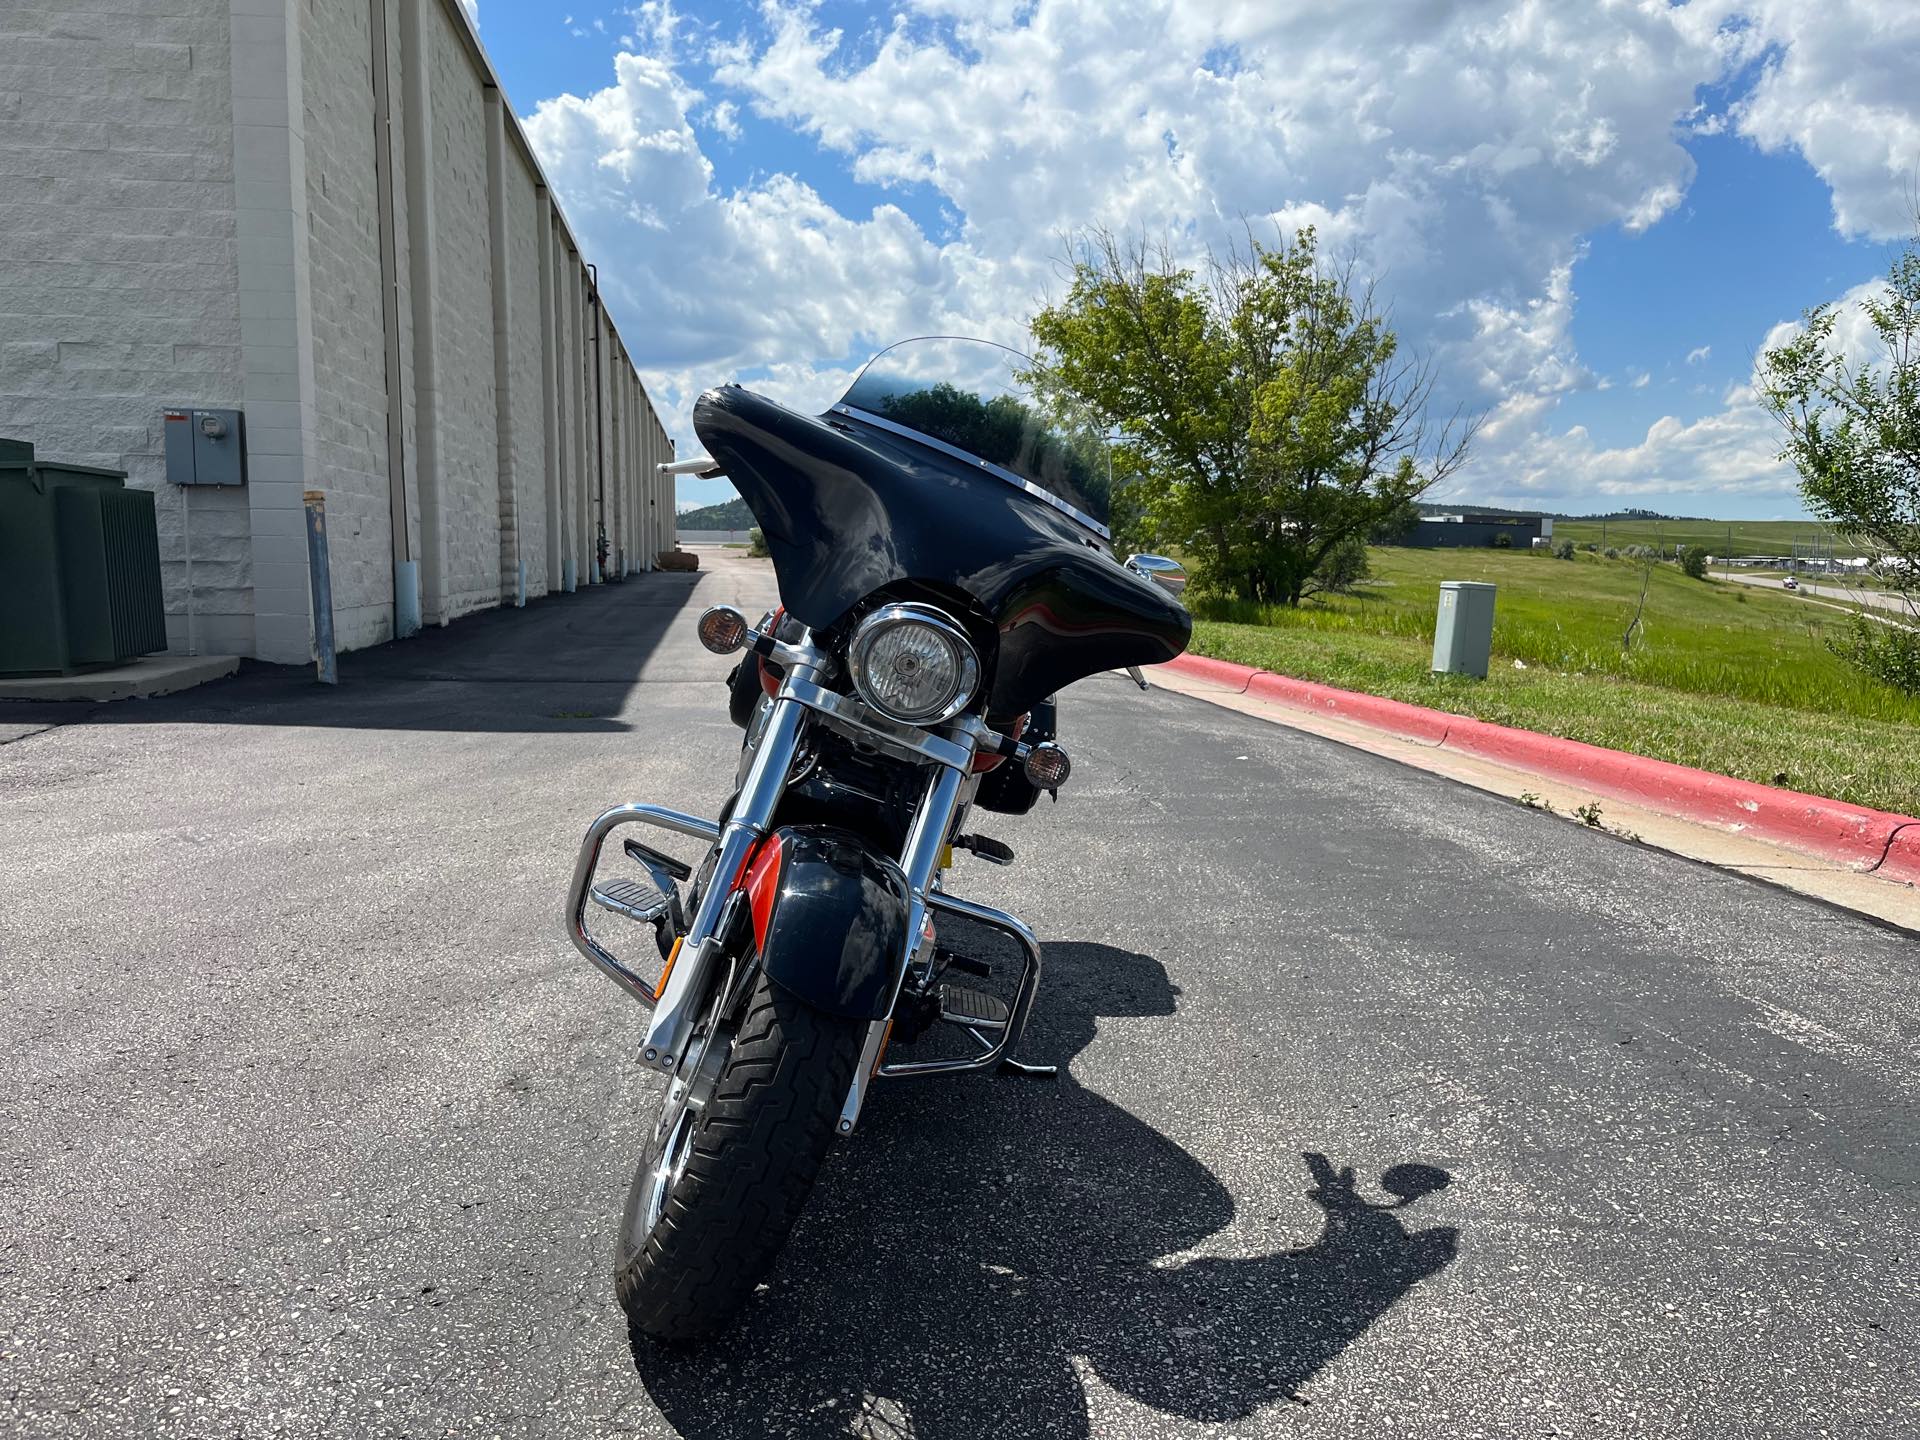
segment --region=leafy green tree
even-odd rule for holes
[[[1411,499],[1381,517],[1369,527],[1366,543],[1383,546],[1401,545],[1411,538],[1421,521],[1420,509]]]
[[[1813,513],[1848,534],[1872,542],[1888,553],[1884,568],[1905,586],[1909,611],[1920,615],[1913,587],[1920,584],[1920,226],[1890,270],[1885,291],[1860,306],[1873,340],[1866,355],[1846,355],[1834,341],[1840,313],[1830,304],[1807,311],[1799,334],[1762,355],[1760,398],[1782,424],[1787,438],[1781,456],[1800,471],[1802,496]],[[1834,644],[1835,651],[1886,683],[1920,694],[1920,632],[1875,624],[1861,616],[1851,636]]]
[[[1081,399],[1121,435],[1114,473],[1132,476],[1145,528],[1186,550],[1205,589],[1258,601],[1292,604],[1339,581],[1338,552],[1464,464],[1477,420],[1457,414],[1436,427],[1426,420],[1434,375],[1423,362],[1406,359],[1367,287],[1321,264],[1310,228],[1274,249],[1251,240],[1247,249],[1209,258],[1205,277],[1176,263],[1169,251],[1098,232],[1080,249],[1065,298],[1035,315],[1031,326],[1046,381]]]
[[[1786,429],[1786,443],[1781,455],[1800,471],[1802,494],[1812,511],[1845,532],[1870,539],[1903,561],[1903,568],[1920,571],[1920,236],[1916,236],[1890,268],[1886,294],[1861,303],[1875,342],[1869,355],[1843,355],[1833,341],[1840,313],[1830,304],[1807,311],[1799,334],[1763,355],[1761,398]]]
[[[1708,571],[1709,553],[1704,547],[1696,545],[1688,545],[1681,548],[1679,554],[1679,562],[1685,574],[1694,579],[1706,579]]]

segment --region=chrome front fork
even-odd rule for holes
[[[719,946],[716,933],[721,913],[752,848],[766,834],[777,809],[798,744],[807,707],[784,693],[775,698],[756,754],[718,839],[718,858],[652,1016],[641,1047],[645,1062],[668,1072],[676,1070],[694,1028]]]

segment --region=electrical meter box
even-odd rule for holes
[[[1441,585],[1431,669],[1435,672],[1469,675],[1484,679],[1488,673],[1495,605],[1496,585],[1482,582],[1450,581]]]
[[[164,454],[167,482],[178,485],[236,486],[245,484],[244,432],[242,414],[238,409],[178,409],[163,410]]]

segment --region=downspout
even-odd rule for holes
[[[609,552],[606,524],[605,463],[605,435],[603,413],[602,380],[603,358],[601,342],[602,320],[602,306],[598,292],[597,265],[589,262],[586,266],[591,278],[591,299],[594,309],[594,330],[592,338],[595,364],[595,444],[597,477],[596,562],[603,581],[609,578],[607,564]]]
[[[387,0],[370,0],[372,87],[375,132],[374,159],[385,373],[386,432],[392,559],[393,637],[406,638],[420,629],[419,569],[411,554],[405,457],[404,410],[396,223],[393,192],[393,154]]]

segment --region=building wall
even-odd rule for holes
[[[50,0],[15,1],[0,14],[0,433],[31,441],[47,459],[121,468],[156,495],[170,646],[299,662],[310,644],[302,492],[325,493],[340,648],[381,642],[396,633],[396,559],[419,564],[421,615],[431,624],[515,599],[593,580],[599,475],[604,451],[608,537],[629,570],[652,566],[644,536],[660,429],[614,326],[591,305],[584,262],[455,0],[90,0],[84,9]],[[161,410],[182,405],[244,410],[250,484],[187,490],[165,483]],[[374,14],[385,6],[394,292],[383,285]],[[410,124],[428,164],[408,176]]]
[[[371,16],[363,0],[311,8],[301,35],[316,431],[313,485],[326,493],[337,645],[351,648],[392,638],[392,531],[389,476],[388,391],[376,182]]]
[[[1416,548],[1484,548],[1492,546],[1495,534],[1506,533],[1511,539],[1513,548],[1526,549],[1541,532],[1539,520],[1519,519],[1511,522],[1489,523],[1422,521],[1416,524],[1401,543]]]
[[[511,377],[511,431],[518,560],[524,569],[528,597],[548,594],[545,497],[545,429],[547,421],[543,400],[539,267],[540,198],[534,174],[514,147],[509,145],[505,163],[507,242],[512,283],[508,295],[509,325],[508,365]]]
[[[75,7],[44,1],[0,6],[0,378],[0,434],[31,441],[47,459],[125,469],[132,484],[155,490],[169,639],[181,649],[188,641],[190,601],[202,647],[229,649],[251,640],[248,506],[243,492],[206,490],[187,498],[164,483],[160,408],[175,403],[237,407],[242,391],[234,206],[233,106],[227,0],[171,0],[164,6],[134,3]],[[184,536],[190,527],[197,557],[189,596]]]
[[[442,622],[499,603],[498,473],[485,97],[451,13],[438,4],[428,7],[431,55],[435,222],[432,234],[437,253],[437,367],[441,506],[446,514],[445,595],[433,616]]]

